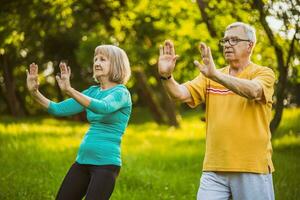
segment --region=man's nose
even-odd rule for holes
[[[231,47],[231,44],[230,46],[229,40],[226,40],[224,44],[224,47],[227,48]]]

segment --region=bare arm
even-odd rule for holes
[[[262,87],[257,81],[253,80],[249,80],[245,79],[237,78],[236,77],[221,73],[222,72],[217,71],[217,73],[211,79],[219,83],[229,89],[235,93],[248,99],[262,100],[263,92]]]
[[[259,100],[262,99],[263,95],[263,91],[262,87],[257,81],[253,80],[249,80],[243,79],[228,75],[222,73],[217,70],[216,69],[212,56],[211,52],[209,47],[208,47],[203,43],[201,43],[200,46],[202,56],[204,64],[201,64],[197,61],[193,62],[197,65],[203,75],[212,80],[219,83],[225,87],[231,90],[235,93],[246,98],[251,99]]]
[[[192,98],[190,93],[187,88],[183,85],[176,82],[176,81],[172,76],[171,78],[167,80],[163,80],[163,85],[172,99],[177,100],[183,102],[188,102],[192,101]]]
[[[48,99],[38,91],[31,93],[32,96],[34,100],[44,108],[47,109],[49,107],[50,101],[49,99]]]
[[[56,76],[56,79],[61,90],[69,96],[76,100],[76,101],[84,107],[88,107],[89,106],[91,101],[89,98],[78,91],[71,87],[70,80],[71,70],[69,66],[66,66],[66,64],[62,62],[59,66],[60,67],[61,75],[62,76]]]
[[[168,93],[174,100],[178,100],[182,102],[188,102],[192,101],[192,98],[190,93],[186,87],[185,86],[178,83],[176,81],[171,75],[175,67],[176,61],[178,57],[175,53],[174,45],[173,45],[172,41],[168,40],[165,40],[163,48],[161,45],[160,50],[160,54],[158,62],[158,69],[160,76],[165,78],[167,80],[162,80],[164,86]]]

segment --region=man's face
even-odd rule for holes
[[[223,51],[224,55],[226,61],[230,62],[231,61],[236,61],[248,58],[251,53],[252,45],[253,47],[253,42],[247,41],[240,41],[240,39],[245,40],[249,40],[247,35],[242,27],[235,27],[225,31],[225,35],[224,36],[225,42],[223,47]],[[231,39],[230,40],[230,41],[227,40]]]

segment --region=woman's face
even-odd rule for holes
[[[94,60],[93,69],[94,77],[98,78],[108,76],[108,75],[110,68],[110,60],[104,55],[100,53],[99,53],[94,56]]]

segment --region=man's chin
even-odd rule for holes
[[[228,62],[230,62],[236,60],[233,56],[225,56],[225,60]]]

